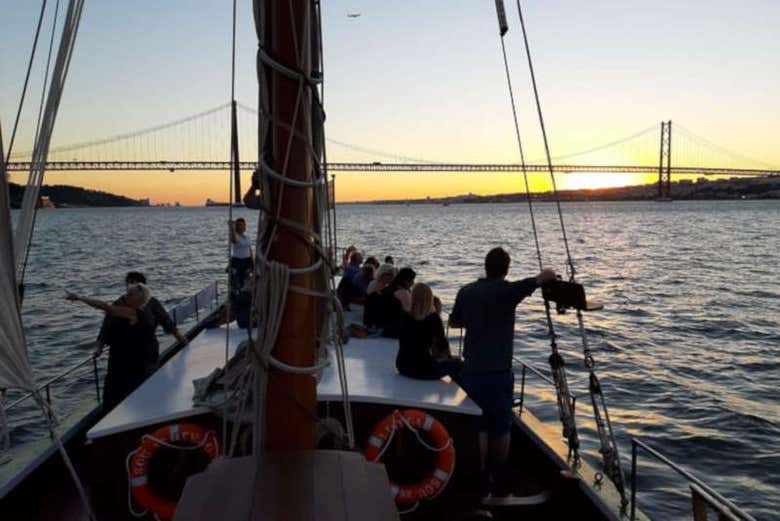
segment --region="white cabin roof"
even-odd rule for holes
[[[185,347],[91,429],[87,433],[88,439],[95,439],[126,431],[209,412],[208,408],[194,406],[192,400],[194,392],[193,380],[209,375],[214,369],[224,365],[225,339],[225,326],[218,328],[204,330]],[[398,347],[398,340],[383,338],[352,339],[344,347],[345,362],[349,394],[351,402],[387,404],[455,412],[462,414],[479,415],[481,410],[458,385],[447,377],[440,380],[416,380],[399,375],[395,368],[395,358]],[[341,401],[341,395],[337,367],[331,350],[331,364],[323,370],[318,387],[318,401]],[[246,339],[246,333],[232,326],[230,330],[229,351],[231,357],[240,342]],[[346,314],[344,323],[359,322],[357,310]]]

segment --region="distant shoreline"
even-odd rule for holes
[[[684,180],[671,183],[671,200],[757,200],[780,199],[780,175],[766,177],[749,177],[712,180],[701,178],[695,182]],[[557,199],[563,202],[636,202],[657,200],[657,184],[652,184],[593,189],[561,190],[557,192]],[[472,194],[442,197],[432,197],[413,199],[393,199],[354,201],[337,204],[375,204],[379,205],[436,204],[442,205],[472,203],[517,203],[526,202],[528,197],[525,193],[507,193],[503,194],[480,195]],[[553,192],[530,193],[533,202],[556,202],[556,196]]]
[[[671,199],[683,201],[692,200],[712,201],[765,200],[780,199],[780,176],[775,175],[764,177],[741,177],[712,180],[701,178],[696,181],[683,180],[670,183]],[[48,199],[55,208],[94,208],[157,207],[218,208],[223,207],[221,203],[206,205],[150,204],[149,199],[134,199],[120,195],[68,185],[43,185],[40,195]],[[594,189],[560,190],[557,195],[560,202],[636,202],[657,200],[657,183]],[[513,193],[478,195],[470,193],[463,195],[409,199],[383,199],[337,202],[338,205],[370,204],[377,205],[437,204],[446,206],[452,204],[519,203],[527,203],[527,195],[523,193]],[[9,183],[12,208],[20,208],[25,187],[15,183]],[[533,202],[556,202],[555,194],[551,192],[538,192],[530,194]]]

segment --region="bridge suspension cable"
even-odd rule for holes
[[[230,103],[224,104],[158,125],[87,141],[52,147],[49,156],[53,169],[60,170],[137,170],[220,170],[229,159],[225,151],[231,148],[226,140],[230,134],[226,125]],[[583,172],[652,173],[657,169],[658,147],[657,124],[600,145],[555,156],[556,172]],[[732,151],[700,136],[678,124],[674,136],[672,173],[676,175],[694,173],[705,175],[760,175],[777,172],[780,168]],[[329,143],[365,156],[351,162],[332,162],[335,171],[341,165],[346,171],[454,171],[463,172],[486,171],[514,171],[512,167],[493,164],[473,165],[452,160],[438,161],[381,150],[328,137]],[[250,126],[257,114],[257,109],[238,102],[239,113],[253,117],[239,119],[239,124],[246,121],[240,130],[241,147],[251,155],[256,148],[256,129]],[[16,164],[29,160],[31,152],[13,153],[10,169],[17,170]],[[532,159],[529,163],[543,163]]]

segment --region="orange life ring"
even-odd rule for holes
[[[128,477],[133,497],[141,506],[157,515],[163,521],[168,521],[173,519],[177,503],[159,496],[148,483],[147,473],[150,461],[159,448],[166,444],[172,443],[183,442],[191,446],[201,446],[211,461],[219,455],[219,449],[215,433],[207,430],[199,425],[188,423],[182,423],[162,427],[156,430],[150,435],[143,435],[140,447],[131,454],[128,470]]]
[[[436,460],[434,470],[415,483],[409,484],[401,484],[391,483],[391,490],[395,502],[399,505],[412,505],[423,499],[432,499],[442,492],[446,486],[453,472],[455,464],[455,450],[453,442],[448,432],[442,424],[433,417],[420,410],[408,409],[401,411],[395,411],[383,419],[375,425],[366,443],[364,453],[367,460],[373,462],[379,460],[396,429],[405,427],[426,432],[436,451]]]

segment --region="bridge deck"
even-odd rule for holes
[[[49,161],[46,168],[49,171],[202,171],[230,170],[233,164],[228,161],[196,161],[159,160],[155,161]],[[328,164],[328,171],[351,172],[480,172],[506,173],[517,172],[523,170],[519,164],[502,164],[484,163],[480,164],[434,163],[335,162]],[[621,173],[658,174],[658,166],[630,165],[581,165],[553,164],[553,172],[565,174],[582,173]],[[671,166],[671,175],[702,175],[759,176],[780,175],[780,170],[763,169],[710,168]],[[31,162],[9,162],[7,166],[9,171],[29,171]],[[547,164],[527,164],[526,171],[534,173],[549,171]],[[257,168],[256,162],[240,162],[241,169],[249,171]]]

